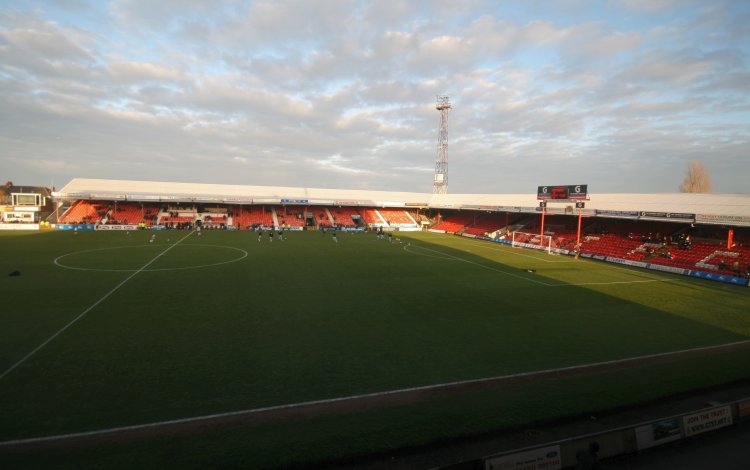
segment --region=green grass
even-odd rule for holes
[[[456,237],[427,234],[399,234],[403,244],[390,244],[369,234],[340,234],[338,244],[320,233],[291,233],[287,242],[261,240],[249,232],[206,232],[200,237],[182,232],[160,232],[155,243],[147,243],[151,233],[0,233],[0,295],[0,375],[111,291],[108,297],[0,381],[0,441],[75,432],[554,368],[741,341],[750,337],[750,289],[523,250]],[[750,352],[735,352],[660,366],[647,366],[589,377],[522,385],[386,409],[205,432],[166,443],[158,439],[108,447],[76,457],[81,466],[137,459],[141,467],[167,462],[206,467],[210,455],[224,466],[272,466],[347,457],[630,404],[689,389],[750,377]],[[59,451],[35,455],[36,464],[54,464],[60,456]],[[21,277],[4,275],[18,268]]]

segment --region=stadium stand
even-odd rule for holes
[[[71,223],[97,223],[101,221],[109,210],[107,203],[96,203],[84,200],[79,200],[71,206],[69,210],[61,217],[60,222],[64,224]]]
[[[719,230],[695,229],[689,225],[683,224],[639,221],[608,220],[595,222],[591,228],[591,232],[582,240],[581,252],[630,260],[647,262],[652,264],[738,276],[748,272],[750,260],[750,250],[742,245],[746,233],[740,232],[736,245],[727,249],[725,241],[721,239],[724,234]],[[712,237],[693,241],[695,234]]]
[[[115,224],[137,224],[141,222],[145,222],[149,224],[154,220],[156,215],[158,212],[158,208],[150,205],[137,203],[116,203],[109,218],[109,222]]]
[[[378,210],[381,215],[386,221],[390,225],[415,225],[415,222],[404,209],[383,208]]]
[[[313,209],[313,214],[314,222],[317,227],[333,227],[333,222],[329,212],[326,207],[317,207]]]
[[[476,222],[469,226],[464,232],[480,236],[497,231],[505,226],[505,216],[501,213],[486,213],[477,218]]]
[[[649,249],[654,250],[655,247],[648,244],[641,241],[630,240],[619,236],[615,234],[593,234],[582,237],[581,244],[581,252],[595,255],[599,255],[639,261],[650,254]]]
[[[361,214],[366,224],[383,224],[383,220],[379,217],[376,209],[367,208],[362,210]]]
[[[474,221],[474,214],[470,212],[458,212],[449,216],[445,216],[433,229],[439,230],[443,230],[447,232],[457,232],[459,231]]]
[[[634,221],[626,220],[608,219],[606,220],[597,220],[590,229],[596,233],[609,234],[614,234],[623,237],[628,236],[640,238],[646,241],[653,241],[660,240],[664,237],[674,236],[688,227],[682,224],[646,221]]]
[[[689,250],[676,249],[672,246],[664,247],[651,258],[648,262],[662,265],[688,269],[696,269],[728,275],[742,275],[747,271],[750,260],[750,249],[742,247],[734,247],[730,249],[717,243],[701,242],[694,242]]]
[[[284,206],[275,208],[279,224],[283,226],[303,227],[305,224],[305,213],[306,211],[304,206]]]
[[[431,228],[451,233],[500,238],[514,232],[540,233],[541,216],[534,195],[428,195],[413,193],[351,193],[335,190],[283,188],[284,195],[294,196],[297,205],[252,205],[256,197],[267,201],[276,200],[279,188],[208,185],[190,185],[190,190],[199,194],[213,196],[202,203],[197,199],[183,199],[181,195],[188,194],[184,183],[160,183],[137,181],[75,179],[61,190],[63,205],[71,204],[59,219],[61,223],[81,222],[90,223],[149,223],[157,214],[164,224],[188,224],[198,219],[219,224],[247,227],[278,224],[296,227],[311,225],[322,227],[337,225],[346,227],[391,225],[395,228],[414,228],[435,221],[434,212],[439,209],[438,221]],[[581,252],[709,273],[749,276],[750,251],[750,209],[745,195],[634,194],[625,196],[602,194],[588,202],[584,212]],[[544,233],[552,236],[552,246],[571,250],[577,240],[578,217],[566,207],[564,213],[556,206],[545,218]],[[75,200],[82,194],[96,195],[145,194],[152,195],[142,201]],[[376,207],[374,201],[403,201],[388,204],[396,207]],[[154,200],[157,195],[163,201],[160,213]],[[514,207],[510,212],[494,211],[505,207]],[[361,204],[373,204],[365,209]],[[217,201],[236,201],[223,204]]]
[[[228,226],[228,217],[225,215],[209,214],[211,215],[204,215],[202,219],[202,225],[208,227]]]
[[[727,248],[727,227],[705,226],[675,222],[587,217],[579,250],[584,253],[678,268],[696,270],[732,276],[745,276],[750,270],[750,249],[743,244],[750,244],[750,229],[737,228],[733,246]],[[200,218],[206,227],[237,225],[244,227],[273,226],[276,219],[281,226],[305,227],[310,212],[317,227],[339,226],[354,227],[363,224],[383,225],[383,219],[391,226],[414,226],[415,221],[427,220],[418,210],[410,214],[403,208],[372,208],[329,206],[310,207],[299,205],[265,206],[237,206],[217,207],[206,213],[200,213],[197,207],[170,207],[161,212],[155,203],[121,202],[107,202],[80,200],[74,202],[61,218],[60,223],[98,223],[117,224],[160,223],[168,225],[191,223]],[[445,211],[443,219],[432,228],[449,232],[483,236],[503,230],[537,233],[541,228],[541,217],[537,214],[524,214],[465,210],[456,212]],[[578,218],[573,215],[547,214],[544,233],[552,236],[553,247],[572,249],[577,239]]]
[[[261,225],[268,227],[274,225],[272,212],[270,207],[262,206],[242,206],[238,209],[235,209],[234,214],[234,224],[244,227],[258,226]]]
[[[332,215],[336,224],[340,226],[349,227],[353,227],[357,226],[355,219],[361,219],[361,215],[357,208],[349,207],[336,207],[328,209]]]

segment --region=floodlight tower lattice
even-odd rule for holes
[[[447,172],[448,168],[448,113],[451,108],[450,97],[445,95],[438,95],[436,101],[436,108],[440,113],[440,122],[438,136],[437,152],[433,190],[433,194],[448,194],[448,176]]]

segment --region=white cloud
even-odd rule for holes
[[[163,66],[158,64],[139,62],[115,62],[107,65],[106,69],[113,80],[129,83],[134,83],[147,81],[152,82],[165,82],[169,84],[184,81],[188,78],[184,72]]]
[[[351,174],[363,174],[370,173],[366,170],[345,165],[352,160],[344,158],[340,155],[333,155],[324,159],[316,160],[315,163],[320,167],[327,170],[332,170],[340,173]]]
[[[535,10],[522,3],[512,8],[479,1],[468,3],[415,1],[290,1],[228,2],[124,0],[110,3],[100,18],[96,9],[86,8],[87,22],[72,15],[56,17],[53,8],[0,13],[0,163],[5,171],[47,180],[45,174],[152,179],[429,191],[439,116],[434,106],[435,95],[450,94],[454,106],[449,118],[451,192],[522,191],[544,179],[584,170],[607,187],[619,188],[618,174],[629,177],[644,190],[658,190],[659,178],[640,180],[637,171],[619,167],[621,159],[659,169],[665,182],[670,168],[701,152],[717,162],[717,187],[743,188],[742,163],[749,140],[747,127],[750,32],[728,3],[722,8],[699,8],[667,2],[605,4],[596,16],[585,2],[537,3]],[[66,168],[37,163],[67,161]]]
[[[635,10],[650,12],[659,12],[665,10],[672,9],[676,7],[683,6],[692,1],[688,0],[620,0],[626,7]]]
[[[12,47],[29,55],[40,56],[50,61],[61,60],[79,60],[90,61],[93,57],[85,50],[76,44],[52,23],[39,24],[37,28],[21,28],[5,30],[2,34],[2,39]]]

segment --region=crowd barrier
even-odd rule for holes
[[[656,419],[636,424],[595,433],[567,438],[562,440],[519,449],[511,450],[452,465],[438,467],[439,470],[475,470],[481,468],[488,470],[522,469],[527,470],[559,470],[573,468],[580,464],[581,455],[588,453],[593,443],[598,448],[597,459],[605,459],[636,453],[669,443],[750,421],[750,397],[739,400],[711,407],[693,410],[686,413]]]
[[[102,231],[134,231],[139,229],[138,225],[133,224],[123,225],[107,225],[99,224],[101,225],[96,225],[95,230]]]
[[[95,224],[56,224],[55,227],[58,230],[95,230]]]
[[[0,230],[40,230],[40,225],[35,223],[0,223]]]

